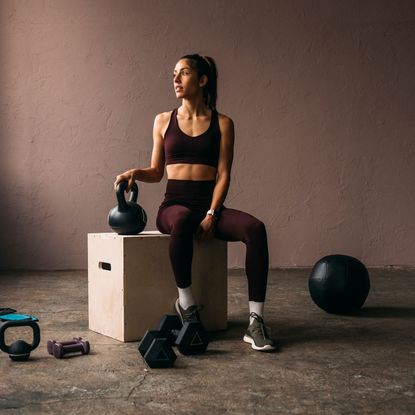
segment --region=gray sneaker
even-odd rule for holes
[[[249,326],[243,338],[246,343],[250,343],[252,348],[255,350],[264,351],[272,351],[277,349],[276,345],[274,341],[270,338],[267,332],[263,319],[255,313],[251,312],[249,316],[254,318],[253,322]]]
[[[184,309],[180,306],[179,299],[178,297],[175,303],[175,308],[182,321],[183,325],[186,322],[195,322],[193,321],[201,322],[200,318],[199,313],[203,308],[203,306],[195,305],[193,305],[187,308],[188,309]]]

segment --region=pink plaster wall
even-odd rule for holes
[[[268,232],[271,267],[312,265],[319,257],[333,252],[357,256],[368,265],[415,265],[415,203],[413,180],[415,171],[414,108],[415,84],[415,5],[414,1],[266,0],[170,1],[1,0],[0,5],[0,108],[1,268],[63,269],[87,267],[86,233],[109,231],[106,221],[108,211],[115,203],[112,185],[115,175],[131,167],[149,167],[152,144],[152,127],[155,114],[178,106],[171,85],[171,72],[180,55],[197,52],[215,57],[219,71],[219,111],[230,116],[235,122],[236,138],[232,183],[225,205],[249,212],[265,222]],[[146,208],[149,218],[148,230],[155,229],[155,216],[165,190],[166,176],[160,184],[142,184],[140,203]],[[242,242],[229,244],[229,268],[244,268],[245,250]]]

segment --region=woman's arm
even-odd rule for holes
[[[153,128],[153,147],[151,161],[151,167],[143,169],[131,169],[117,176],[114,185],[115,190],[119,182],[124,180],[128,182],[128,186],[126,190],[128,192],[136,180],[151,183],[160,182],[164,174],[164,167],[165,161],[163,137],[161,132],[164,121],[163,117],[163,113],[156,115]]]
[[[152,183],[161,181],[164,175],[164,167],[165,163],[164,146],[163,137],[161,131],[165,121],[163,118],[163,113],[156,115],[154,122],[153,129],[153,145],[151,161],[151,167],[143,169],[136,169],[134,176],[135,180]]]
[[[216,184],[213,193],[212,200],[210,209],[214,209],[216,211],[221,207],[225,200],[229,188],[231,176],[231,169],[233,160],[234,146],[234,125],[232,119],[226,116],[221,116],[219,119],[221,134],[221,141]]]

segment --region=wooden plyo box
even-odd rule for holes
[[[174,305],[178,292],[169,257],[169,248],[170,236],[156,231],[146,231],[136,235],[126,236],[113,233],[88,233],[88,301],[89,329],[124,342],[140,340],[148,329],[156,329],[160,318],[165,314],[175,314]],[[199,313],[206,330],[222,330],[227,328],[227,242],[216,239],[201,242],[194,239],[192,270],[192,291],[196,302],[203,305],[203,310]]]

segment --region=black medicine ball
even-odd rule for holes
[[[312,270],[309,280],[309,289],[312,300],[322,309],[329,313],[338,314],[345,314],[354,312],[361,308],[365,301],[369,292],[370,286],[369,274],[363,263],[353,257],[345,255],[330,255],[324,257],[317,261]]]

